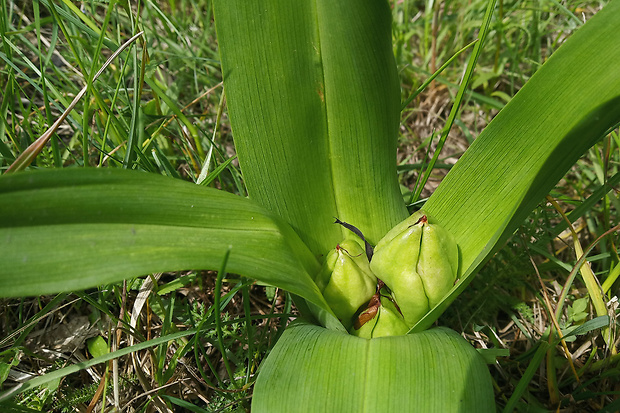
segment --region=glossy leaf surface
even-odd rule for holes
[[[391,49],[391,13],[386,1],[370,0],[307,0],[293,1],[271,0],[252,1],[240,0],[217,0],[214,8],[229,114],[241,166],[251,198],[284,218],[292,226],[315,253],[323,255],[350,233],[333,223],[335,217],[354,224],[374,243],[406,215],[396,178],[396,142],[399,117],[400,96],[397,72]]]
[[[495,412],[495,407],[490,374],[482,358],[472,346],[452,330],[438,328],[415,334],[366,340],[304,323],[296,323],[287,329],[262,366],[255,388],[252,407],[252,412],[359,412]]]
[[[328,307],[309,274],[318,271],[319,264],[292,229],[281,220],[246,199],[231,194],[152,174],[113,169],[74,169],[22,173],[0,177],[0,247],[3,263],[0,267],[0,296],[27,296],[83,289],[149,273],[187,269],[219,269],[227,249],[231,249],[227,271],[253,277],[263,282],[283,288],[308,300],[326,311]]]
[[[424,208],[455,236],[461,252],[460,281],[446,300],[416,326],[415,331],[427,329],[468,283],[477,270],[518,227],[532,210],[556,184],[568,170],[609,128],[620,122],[620,79],[616,63],[620,57],[620,33],[617,29],[617,20],[620,13],[620,1],[612,1],[573,35],[540,69],[483,131],[448,174],[426,204]]]

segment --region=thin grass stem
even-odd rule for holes
[[[447,138],[448,134],[457,115],[467,87],[472,77],[475,66],[479,57],[487,35],[489,30],[492,15],[496,0],[488,0],[487,7],[483,21],[480,28],[479,39],[480,41],[476,43],[468,64],[459,89],[445,126],[442,130],[440,136],[440,140],[428,166],[425,171],[421,182],[412,198],[413,202],[418,201],[423,188],[428,180]]]

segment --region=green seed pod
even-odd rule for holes
[[[410,329],[396,307],[389,298],[381,297],[379,300],[377,295],[376,303],[371,302],[368,309],[360,315],[353,328],[349,329],[351,334],[366,339],[388,336],[403,335]],[[361,321],[365,324],[360,325]]]
[[[376,290],[377,279],[371,272],[364,248],[355,240],[347,239],[340,244],[328,254],[321,270],[315,280],[325,299],[346,328],[351,327],[353,317],[360,307],[371,299]]]
[[[453,286],[457,276],[458,266],[458,247],[453,237],[439,225],[431,223],[425,212],[419,211],[397,225],[385,235],[375,248],[370,266],[374,274],[388,286],[404,317],[406,323],[411,327],[415,324],[442,299]]]

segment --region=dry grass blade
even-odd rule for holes
[[[593,272],[588,261],[586,259],[579,269],[591,300],[598,316],[604,316],[608,313],[604,298],[604,293],[600,284]],[[567,223],[572,237],[575,250],[576,259],[578,260],[584,256],[583,248],[582,248],[577,235],[572,225],[556,200],[547,195],[547,199],[553,206]],[[611,338],[609,329],[608,328],[603,331],[603,336],[607,345],[611,348],[612,354],[616,354],[616,349]]]
[[[6,173],[10,173],[23,170],[30,165],[43,149],[49,140],[83,96],[84,96],[88,89],[88,85],[82,88],[66,109],[50,127],[34,142],[15,159],[15,161],[7,168]],[[94,76],[93,83],[101,74],[123,50],[133,43],[136,39],[143,35],[143,30],[132,37],[123,44],[111,55]]]
[[[541,276],[537,265],[533,258],[528,252],[529,259],[534,269],[541,286],[541,290],[548,313],[553,325],[557,331],[558,336],[560,340],[567,360],[570,366],[572,372],[577,382],[581,384],[581,381],[573,363],[573,357],[568,348],[560,326],[553,310],[553,308],[543,280]],[[549,339],[550,346],[553,339],[553,334],[550,334]],[[522,235],[522,240],[525,248],[526,243]]]

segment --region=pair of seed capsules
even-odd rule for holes
[[[373,249],[365,240],[361,232],[352,225],[336,220],[359,236],[346,239],[328,253],[321,270],[314,279],[333,312],[353,335],[368,338],[406,334],[424,315],[438,303],[455,284],[458,270],[458,247],[452,235],[442,227],[432,222],[424,211],[418,211],[391,229]]]

